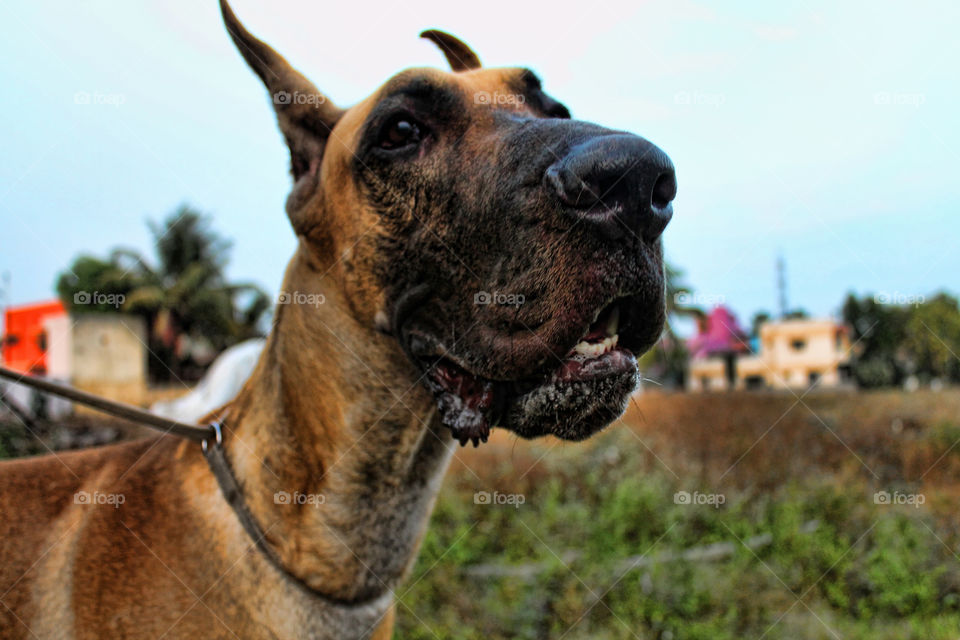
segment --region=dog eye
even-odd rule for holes
[[[392,119],[382,130],[379,139],[379,146],[384,149],[390,150],[397,149],[412,145],[419,144],[422,138],[420,125],[410,117],[403,116]]]

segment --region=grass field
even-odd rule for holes
[[[960,638],[960,508],[960,391],[943,392],[844,394],[814,393],[798,399],[793,394],[642,395],[621,422],[587,443],[523,442],[501,433],[479,449],[461,449],[450,471],[412,578],[400,590],[397,638],[553,638],[664,638],[775,638],[952,639]]]
[[[941,392],[813,393],[799,398],[789,392],[698,395],[645,393],[621,420],[588,442],[522,441],[498,430],[485,446],[457,450],[411,579],[399,588],[397,639],[702,639],[779,638],[789,639],[956,640],[960,636],[960,389]],[[0,429],[0,457],[44,452],[47,448],[14,423]],[[62,429],[56,428],[45,438],[56,448]]]

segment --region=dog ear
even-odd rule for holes
[[[316,87],[274,50],[248,32],[235,15],[226,0],[220,0],[221,11],[226,29],[244,59],[266,86],[271,95],[280,128],[289,148],[291,159],[291,171],[295,182],[317,171],[329,133],[344,112],[323,95]]]
[[[419,36],[435,43],[443,52],[452,70],[456,72],[481,68],[481,63],[478,57],[470,47],[454,36],[439,30],[425,30]]]

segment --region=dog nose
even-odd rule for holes
[[[630,233],[637,234],[651,242],[659,238],[672,217],[673,211],[671,202],[675,198],[677,187],[674,166],[665,152],[644,139],[630,134],[617,134],[596,137],[573,147],[566,155],[548,168],[544,177],[545,187],[557,196],[577,217],[590,224],[605,238],[616,239]]]

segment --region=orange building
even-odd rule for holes
[[[8,307],[5,312],[2,355],[4,366],[25,373],[44,374],[48,373],[48,339],[45,324],[48,320],[58,317],[66,317],[66,311],[60,300]]]

